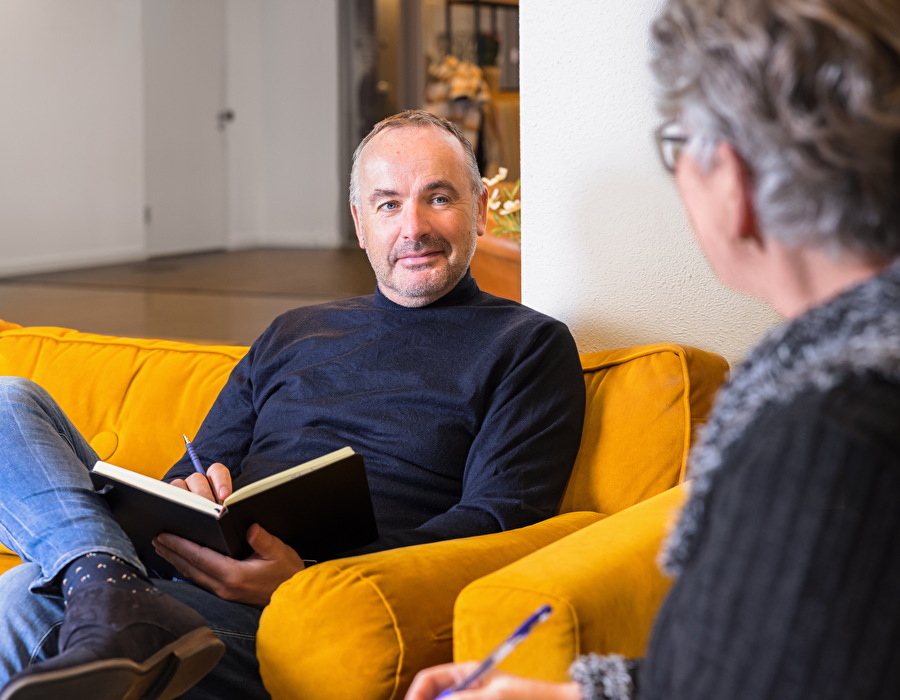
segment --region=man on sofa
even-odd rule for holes
[[[364,455],[380,536],[365,552],[481,534],[532,524],[555,513],[578,448],[584,414],[584,387],[575,344],[564,325],[521,305],[480,292],[467,268],[486,221],[486,195],[471,146],[452,124],[423,112],[406,112],[378,123],[354,153],[350,202],[360,246],[366,250],[378,282],[374,295],[290,311],[274,321],[236,367],[193,441],[204,463],[213,463],[205,476],[194,472],[187,455],[167,473],[167,481],[219,500],[236,488],[348,444]],[[254,554],[241,562],[164,533],[153,544],[188,580],[152,580],[88,478],[97,456],[47,394],[32,382],[10,377],[0,382],[0,539],[26,562],[0,577],[0,681],[6,686],[0,700],[45,697],[176,697],[196,684],[190,697],[267,697],[257,670],[254,637],[260,613],[277,586],[304,568],[302,556],[255,524],[247,533]]]

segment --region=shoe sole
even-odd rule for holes
[[[225,645],[207,628],[200,628],[189,633],[163,648],[141,664],[124,658],[109,659],[21,678],[8,685],[0,695],[0,700],[55,700],[83,698],[94,700],[171,700],[191,688],[214,668],[224,653]]]

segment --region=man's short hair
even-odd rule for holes
[[[896,0],[667,0],[653,27],[653,67],[664,115],[678,120],[690,138],[688,149],[701,165],[708,164],[717,143],[728,142],[746,163],[754,189],[754,205],[762,233],[789,245],[816,245],[835,252],[846,250],[880,259],[900,255],[900,7]]]
[[[483,191],[484,186],[474,151],[470,142],[452,122],[438,116],[422,110],[408,110],[387,118],[377,123],[360,143],[353,154],[350,181],[349,196],[350,204],[357,207],[359,203],[359,162],[362,152],[367,144],[377,135],[387,129],[405,127],[434,127],[450,133],[458,140],[464,149],[468,173],[473,194],[478,198]]]

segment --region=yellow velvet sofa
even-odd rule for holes
[[[684,346],[661,344],[582,355],[588,403],[581,449],[558,516],[536,525],[512,531],[325,562],[299,573],[280,587],[263,614],[257,643],[264,683],[275,698],[384,700],[401,698],[418,669],[437,663],[479,656],[543,601],[553,604],[556,612],[508,662],[508,668],[548,678],[560,678],[574,655],[585,651],[641,653],[653,614],[669,584],[655,568],[654,556],[672,511],[678,506],[686,456],[694,429],[705,415],[728,367],[722,357]],[[58,328],[21,327],[0,320],[0,374],[32,378],[52,394],[103,459],[157,477],[183,453],[182,433],[193,434],[244,348],[101,336]],[[0,552],[0,572],[19,562],[13,554]]]

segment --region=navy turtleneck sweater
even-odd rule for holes
[[[577,349],[566,326],[520,304],[482,292],[468,273],[455,289],[431,305],[414,309],[392,303],[377,289],[374,295],[295,309],[277,318],[237,365],[193,441],[203,463],[221,462],[231,469],[236,488],[347,445],[364,456],[380,537],[367,551],[488,533],[531,524],[554,514],[565,487],[579,445],[586,399]],[[194,471],[186,455],[166,474],[166,480],[186,476]]]

